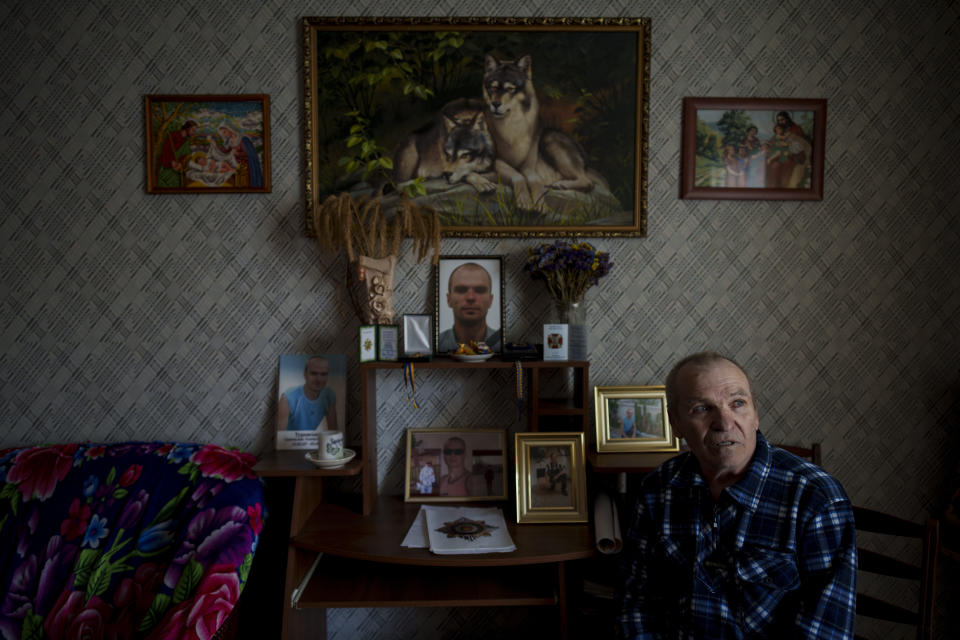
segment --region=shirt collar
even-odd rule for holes
[[[727,494],[735,501],[751,511],[755,511],[759,505],[761,490],[770,473],[771,455],[770,445],[762,434],[758,430],[756,448],[753,457],[745,475],[737,482],[726,489]],[[694,455],[688,451],[685,459],[676,467],[676,471],[669,480],[670,485],[680,487],[706,487],[707,483],[700,472],[699,464]]]
[[[754,511],[758,508],[763,486],[770,473],[771,467],[771,447],[759,430],[756,435],[757,442],[753,458],[745,475],[739,481],[725,489],[729,496],[748,510]]]

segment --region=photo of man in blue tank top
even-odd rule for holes
[[[317,429],[326,417],[325,429],[338,431],[338,424],[336,406],[336,393],[327,385],[330,373],[330,364],[326,358],[319,356],[307,358],[303,373],[304,379],[303,385],[290,388],[282,393],[278,402],[278,430],[299,431],[312,431]]]

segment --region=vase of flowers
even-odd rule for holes
[[[589,288],[599,283],[599,279],[608,274],[612,264],[607,253],[599,251],[588,242],[570,242],[559,240],[552,243],[545,243],[529,249],[525,269],[533,279],[544,282],[553,300],[552,310],[548,322],[568,326],[568,359],[573,360],[586,360],[588,343],[585,293]]]

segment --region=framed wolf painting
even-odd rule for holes
[[[271,192],[271,182],[269,120],[269,96],[262,94],[245,95],[149,95],[145,96],[146,138],[146,184],[148,193],[206,193]]]
[[[377,200],[389,214],[406,198],[438,212],[444,236],[499,237],[591,235],[596,236],[645,236],[646,208],[650,27],[649,19],[451,18],[335,18],[304,18],[307,234],[314,235],[314,213],[327,198],[347,192],[357,201]]]

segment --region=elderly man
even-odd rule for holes
[[[468,262],[459,266],[450,273],[448,284],[447,303],[453,313],[453,326],[439,334],[437,352],[442,353],[456,352],[459,345],[470,341],[483,342],[493,351],[500,351],[501,331],[489,329],[486,322],[487,314],[493,302],[492,280],[488,271],[479,264]]]
[[[664,463],[644,480],[625,553],[621,629],[626,638],[811,638],[852,639],[855,616],[856,552],[852,507],[841,485],[820,468],[769,444],[759,431],[759,421],[747,375],[736,363],[716,353],[699,353],[680,361],[667,376],[666,389],[669,420],[678,436],[685,438],[691,450]]]

